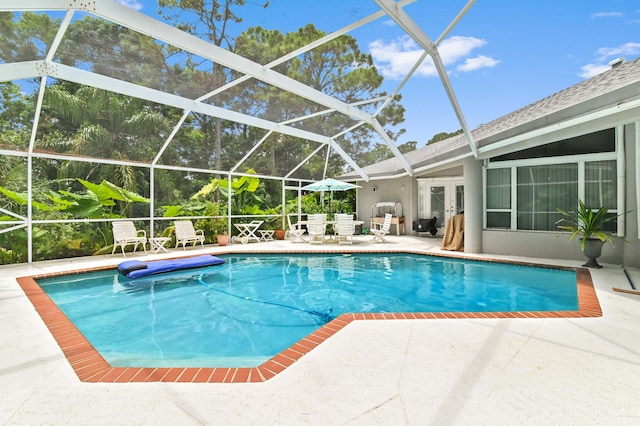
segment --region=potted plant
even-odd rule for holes
[[[282,216],[273,216],[268,218],[267,222],[267,229],[271,229],[274,230],[274,235],[277,240],[284,240],[286,236],[286,230],[282,228],[283,220]]]
[[[220,234],[217,235],[217,241],[219,246],[224,246],[228,245],[229,240],[229,236],[227,232]]]
[[[217,241],[218,245],[223,246],[228,245],[229,239],[226,211],[226,204],[221,202],[207,201],[204,213],[209,216],[215,216],[210,218],[199,221],[203,229],[207,229],[212,236],[212,241],[214,237],[215,239],[213,242]]]
[[[603,267],[597,263],[596,259],[600,256],[603,245],[607,242],[614,244],[611,234],[602,230],[603,224],[616,219],[616,216],[607,216],[608,208],[603,206],[596,211],[586,207],[582,200],[579,200],[577,209],[573,212],[569,212],[561,209],[557,209],[564,217],[557,221],[556,224],[564,224],[557,227],[570,232],[569,242],[580,236],[581,248],[588,260],[583,266],[597,268]]]

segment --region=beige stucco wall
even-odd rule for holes
[[[636,178],[640,166],[637,162],[640,146],[640,116],[638,121],[633,125],[625,125],[625,137],[626,189],[625,193],[626,205],[626,210],[630,212],[625,215],[625,226],[626,228],[625,237],[627,241],[622,245],[624,250],[621,263],[626,266],[640,267],[640,251],[639,228],[638,222],[640,214],[638,202],[638,190],[636,187]]]
[[[577,241],[568,242],[567,235],[556,232],[495,230],[482,230],[475,235],[481,236],[473,242],[479,243],[479,247],[472,246],[474,252],[557,259],[586,260]],[[608,244],[604,246],[602,256],[597,260],[601,263],[634,267],[640,267],[640,247],[638,217],[638,206],[636,186],[636,175],[640,166],[635,162],[640,143],[640,136],[636,135],[636,129],[640,130],[640,125],[629,124],[624,127],[625,153],[625,174],[624,178],[626,211],[630,212],[625,215],[625,242],[619,239],[614,246]],[[358,190],[358,217],[368,225],[371,215],[371,206],[375,201],[400,201],[403,206],[407,235],[413,235],[412,222],[417,219],[417,179],[413,176],[400,178],[357,183],[363,187]],[[472,215],[481,228],[482,214],[481,197],[470,197],[469,179],[465,179],[465,218],[470,221]],[[474,194],[478,195],[481,190],[481,178],[470,181],[476,186]],[[475,160],[470,160],[467,164],[468,171],[477,169],[469,162]]]
[[[533,257],[550,259],[587,260],[580,249],[580,243],[576,240],[569,242],[566,234],[550,232],[532,231],[488,230],[483,230],[483,252],[495,254]],[[621,264],[624,245],[619,242],[614,246],[607,244],[603,247],[602,256],[598,259],[599,263]]]
[[[411,235],[411,224],[417,215],[417,180],[411,177],[407,176],[402,178],[372,181],[368,182],[357,182],[362,188],[358,189],[358,219],[365,221],[365,227],[369,227],[371,215],[371,207],[375,202],[388,201],[398,201],[402,203],[403,213],[405,217],[406,233]],[[391,232],[395,233],[395,226],[392,226]],[[375,186],[376,190],[372,190]]]
[[[527,256],[555,259],[584,260],[585,256],[580,249],[579,242],[575,240],[569,244],[567,234],[548,232],[522,231],[483,230],[482,245],[483,252],[504,255]],[[637,198],[635,186],[637,169],[636,158],[636,125],[626,125],[624,130],[625,148],[625,167],[626,171],[624,179],[625,191],[625,210],[631,212],[624,215],[625,225],[625,241],[617,239],[614,246],[607,244],[603,247],[602,256],[598,259],[598,263],[604,263],[636,267],[640,267],[640,242],[638,238],[638,229]]]

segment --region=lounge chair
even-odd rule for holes
[[[307,228],[309,236],[309,243],[312,244],[316,243],[323,244],[325,239],[326,229],[326,214],[314,214],[309,216]]]
[[[124,257],[126,257],[124,248],[128,245],[133,245],[132,253],[136,251],[139,244],[141,244],[146,254],[146,244],[147,242],[146,231],[136,229],[134,223],[131,221],[118,221],[112,223],[113,237],[114,242],[113,245],[112,254],[114,254],[116,248],[120,246]]]
[[[336,221],[337,221],[335,226],[336,236],[339,244],[353,244],[354,226],[353,215],[336,215]]]
[[[287,214],[287,218],[289,229],[289,237],[292,242],[306,242],[303,236],[306,230],[302,228],[299,220],[297,223],[292,223],[291,218],[293,216],[299,216],[296,214]]]
[[[388,234],[390,229],[392,218],[392,214],[388,213],[385,216],[384,221],[381,227],[377,227],[381,225],[376,223],[372,227],[369,232],[371,232],[374,236],[371,242],[374,243],[378,241],[385,243],[389,242],[383,237]]]
[[[175,249],[181,244],[183,245],[183,249],[186,249],[186,244],[191,243],[193,247],[199,242],[204,249],[204,240],[205,238],[203,230],[195,230],[191,221],[189,220],[181,220],[179,221],[174,221],[175,228],[176,242]]]

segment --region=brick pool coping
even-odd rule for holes
[[[447,254],[435,254],[405,250],[391,251],[321,251],[315,252],[303,251],[272,251],[268,253],[278,254],[393,253],[403,253],[515,264],[545,268],[575,270],[579,310],[569,311],[491,312],[399,313],[347,313],[339,316],[257,367],[239,368],[228,368],[168,367],[164,368],[142,367],[112,367],[107,362],[41,288],[35,279],[112,269],[116,266],[93,268],[16,278],[19,284],[52,334],[80,381],[98,383],[166,382],[213,383],[240,383],[263,382],[282,372],[312,350],[353,321],[362,320],[408,320],[451,319],[581,318],[602,316],[602,311],[593,284],[590,272],[585,268],[567,268],[524,262],[507,261],[485,258],[471,258]],[[217,252],[211,254],[246,254],[250,253]]]

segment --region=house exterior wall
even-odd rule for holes
[[[604,245],[600,262],[640,268],[640,176],[640,73],[640,58],[630,61],[481,126],[472,132],[479,154],[479,160],[470,157],[470,151],[463,149],[464,138],[460,134],[437,144],[428,145],[407,155],[419,176],[376,181],[368,184],[361,205],[361,214],[368,218],[373,201],[385,201],[390,197],[381,194],[394,194],[402,184],[411,190],[395,197],[403,203],[407,226],[418,217],[417,179],[445,179],[464,176],[465,189],[465,252],[576,260],[585,260],[578,241],[568,242],[568,235],[555,230],[553,211],[537,212],[531,198],[522,203],[522,211],[518,213],[518,188],[514,185],[519,167],[527,167],[534,172],[545,172],[539,167],[568,164],[571,178],[578,186],[565,188],[584,198],[586,188],[600,181],[593,173],[594,163],[603,162],[609,167],[602,176],[601,197],[607,197],[606,203],[623,215],[617,225],[622,237],[613,245]],[[511,205],[505,207],[506,194],[491,210],[494,229],[482,229],[485,222],[484,199],[486,190],[482,177],[486,175],[483,161],[517,152],[520,154],[485,163],[489,169],[510,169]],[[555,176],[548,175],[548,185],[544,185],[544,179],[530,182],[530,189],[523,184],[523,194],[533,194],[536,185],[556,188],[564,182],[558,179],[556,167]],[[380,177],[386,169],[389,176],[401,173],[396,163],[385,159],[370,170]],[[516,227],[519,219],[522,227],[545,229],[538,231],[503,229]],[[539,226],[533,222],[536,213],[543,213]],[[616,179],[617,198],[611,196],[614,185],[612,179]],[[497,182],[490,190],[508,185]],[[613,173],[613,163],[617,164],[617,177]],[[464,168],[452,173],[451,166]],[[559,202],[571,206],[571,202],[566,199]],[[379,193],[371,192],[374,185],[379,189]],[[559,201],[546,196],[551,204]],[[543,210],[554,209],[543,204]],[[594,139],[592,134],[603,132]]]
[[[626,167],[625,178],[625,189],[626,209],[629,213],[625,214],[626,242],[621,244],[624,248],[623,256],[621,261],[622,265],[627,266],[640,267],[640,237],[639,232],[640,206],[638,196],[638,176],[640,164],[637,163],[640,156],[640,118],[634,124],[625,126],[625,163]]]
[[[504,255],[525,256],[554,259],[564,259],[581,261],[586,259],[577,240],[569,242],[566,233],[537,231],[482,229],[483,210],[482,161],[469,158],[464,161],[465,195],[465,251],[475,253],[487,253]],[[619,183],[624,189],[625,211],[630,212],[625,215],[625,241],[617,239],[615,245],[605,244],[599,262],[640,268],[640,252],[638,200],[636,186],[640,152],[640,135],[636,132],[640,127],[640,121],[624,126],[624,173]],[[418,219],[417,211],[418,207],[417,178],[413,177],[398,178],[357,183],[363,187],[359,191],[359,219],[364,220],[368,227],[371,215],[371,206],[377,201],[401,201],[408,235],[413,235],[412,222]]]
[[[567,234],[549,232],[498,230],[483,230],[483,252],[487,253],[503,255],[523,256],[552,259],[582,260],[586,261],[586,258],[580,249],[580,243],[576,239],[569,243]],[[624,248],[622,243],[616,243],[614,247],[607,243],[602,250],[602,256],[597,259],[599,263],[621,264]]]
[[[548,232],[501,230],[486,230],[482,230],[482,252],[503,255],[528,256],[544,258],[556,258],[572,260],[582,260],[586,259],[577,240],[568,243],[568,234]],[[615,245],[605,244],[599,262],[636,267],[640,267],[640,241],[638,237],[638,212],[636,185],[637,161],[637,152],[639,141],[636,131],[640,126],[632,124],[624,126],[624,166],[625,172],[621,182],[624,186],[625,210],[630,212],[624,215],[625,223],[625,236],[626,242],[620,239],[615,239]]]
[[[358,219],[365,222],[365,227],[369,228],[371,216],[371,208],[374,203],[385,201],[397,201],[401,202],[405,219],[406,235],[412,235],[411,227],[412,221],[417,218],[417,180],[411,177],[407,176],[399,178],[372,181],[366,182],[357,182],[362,188],[358,189]],[[392,225],[391,233],[395,233],[395,225]]]
[[[483,201],[482,162],[473,158],[469,158],[464,160],[464,177],[465,217],[464,246],[465,252],[476,253],[482,253],[482,247]]]

